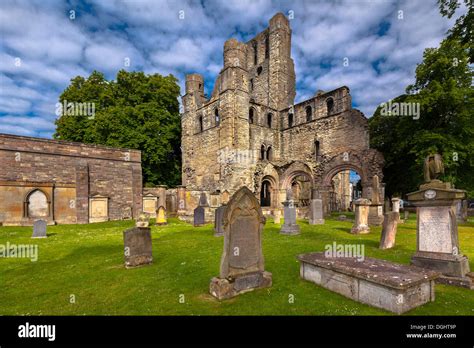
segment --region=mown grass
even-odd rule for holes
[[[366,257],[374,257],[407,264],[415,250],[416,236],[416,217],[412,214],[408,222],[399,226],[396,245],[392,250],[378,250],[381,228],[373,227],[368,235],[352,235],[348,233],[352,225],[350,221],[338,221],[334,216],[323,225],[312,226],[304,221],[299,221],[302,232],[299,236],[284,236],[279,234],[279,227],[269,219],[265,226],[263,244],[266,270],[273,273],[273,286],[241,295],[233,299],[219,302],[207,293],[211,277],[218,275],[223,239],[214,237],[212,225],[196,228],[177,219],[170,219],[168,226],[152,226],[153,252],[154,261],[152,265],[134,269],[125,269],[123,263],[123,231],[135,224],[131,221],[110,222],[84,225],[70,225],[48,226],[48,239],[31,239],[32,227],[0,227],[0,244],[39,244],[39,258],[36,263],[26,259],[0,258],[0,315],[393,315],[388,312],[358,303],[299,278],[299,265],[295,256],[301,253],[324,250],[325,245],[335,242],[339,244],[364,243]],[[406,315],[474,315],[474,291],[436,284],[436,301],[410,311]],[[471,259],[471,269],[474,269],[474,222],[471,217],[470,222],[459,226],[460,248]],[[75,303],[70,303],[71,295],[75,296]],[[294,295],[294,303],[290,303],[289,296]]]

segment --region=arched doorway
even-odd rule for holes
[[[262,181],[262,183],[260,193],[260,205],[263,207],[270,207],[271,205],[271,195],[272,187],[271,182],[267,179],[266,179]]]
[[[332,212],[353,211],[353,202],[362,196],[362,187],[361,178],[357,171],[350,169],[344,169],[334,174],[331,180],[331,188],[329,194],[329,211]]]

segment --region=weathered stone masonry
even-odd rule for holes
[[[141,155],[140,151],[61,141],[2,134],[0,134],[0,222],[4,225],[31,225],[35,219],[44,219],[51,223],[85,223],[97,221],[116,220],[135,217],[142,211],[142,184]]]
[[[231,39],[224,43],[224,65],[216,80],[212,94],[208,100],[204,94],[204,81],[201,75],[193,74],[186,76],[186,93],[183,97],[184,112],[182,116],[182,148],[183,152],[182,183],[194,198],[197,192],[222,192],[226,189],[232,194],[242,186],[247,186],[259,197],[262,205],[280,209],[287,188],[301,190],[301,197],[308,201],[313,188],[321,194],[327,213],[333,177],[349,170],[355,170],[361,177],[364,197],[370,198],[370,188],[373,175],[382,176],[383,157],[378,151],[369,148],[368,121],[359,110],[353,109],[349,88],[344,86],[328,92],[319,91],[311,98],[295,105],[295,79],[294,64],[291,55],[291,28],[286,17],[279,12],[270,20],[268,28],[246,43]],[[187,210],[194,209],[196,199],[188,201]]]

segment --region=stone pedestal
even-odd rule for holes
[[[280,232],[281,234],[292,235],[296,235],[300,234],[300,228],[298,224],[297,226],[296,219],[296,209],[293,203],[293,201],[285,201],[284,203],[283,201],[284,209],[284,223],[281,228]]]
[[[381,204],[371,204],[369,208],[368,223],[371,226],[378,226],[382,225],[384,219],[383,212],[383,205]]]
[[[450,188],[449,184],[437,180],[432,184],[423,184],[418,191],[408,194],[408,198],[417,208],[417,252],[412,256],[411,263],[417,266],[443,273],[437,282],[474,289],[473,275],[470,271],[468,257],[462,254],[459,247],[456,212],[457,202],[465,198],[465,191]]]
[[[309,224],[312,225],[320,224],[324,224],[323,211],[323,206],[322,199],[312,199],[310,202],[309,220]]]
[[[351,230],[351,233],[356,234],[365,234],[370,233],[370,229],[368,225],[368,221],[369,207],[371,206],[371,202],[367,199],[362,198],[354,201],[355,209],[355,222]]]
[[[130,268],[148,264],[152,263],[153,258],[152,255],[152,247],[151,232],[149,227],[134,227],[136,228],[129,229],[123,232],[124,244],[125,266],[126,268]]]

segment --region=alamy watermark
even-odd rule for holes
[[[330,258],[354,258],[358,261],[362,262],[365,258],[365,245],[361,244],[337,244],[335,241],[331,244],[325,245],[325,257]]]
[[[55,112],[57,116],[86,116],[90,119],[93,119],[95,116],[95,103],[91,102],[81,102],[83,103],[75,102],[69,102],[65,100],[61,103],[56,103],[56,112]]]
[[[256,164],[256,157],[254,151],[250,150],[238,150],[226,148],[217,151],[217,155],[218,163],[223,164],[229,164],[233,163],[242,164]]]
[[[38,245],[32,244],[10,244],[10,241],[5,244],[0,244],[0,257],[9,258],[29,258],[32,262],[36,262],[38,259]]]
[[[413,118],[413,120],[418,120],[420,117],[420,103],[400,102],[395,102],[389,101],[388,103],[384,103],[380,104],[381,110],[380,112],[381,116],[408,116]]]

